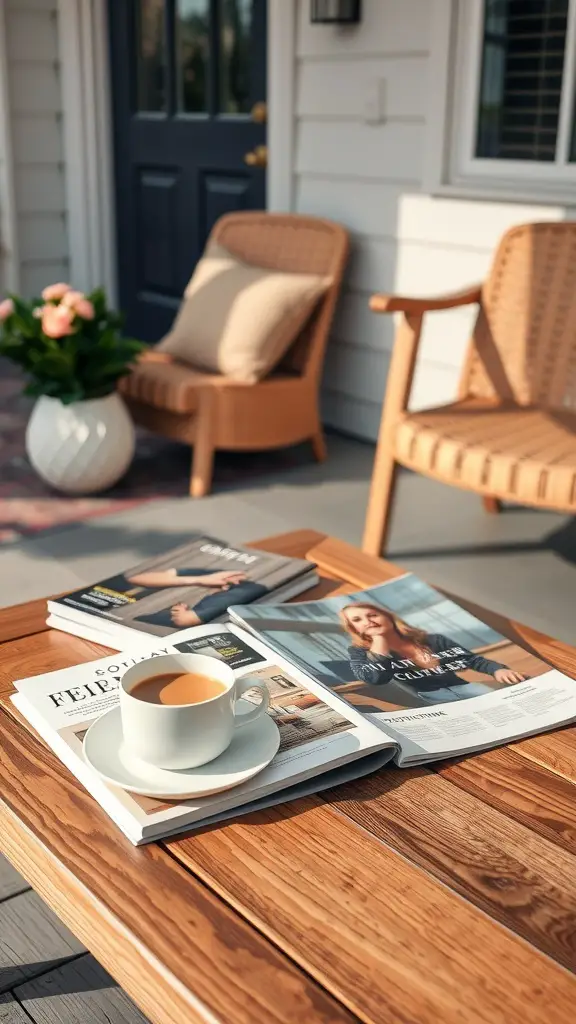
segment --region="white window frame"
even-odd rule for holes
[[[559,162],[519,161],[476,157],[474,153],[476,142],[483,42],[483,0],[434,0],[435,11],[431,70],[434,81],[443,83],[443,95],[433,97],[430,118],[428,157],[430,161],[427,185],[431,191],[441,194],[466,195],[481,198],[501,198],[522,201],[576,203],[576,162],[568,163],[572,118],[576,116],[576,11],[576,0],[570,0],[562,94],[559,116],[557,154],[563,158]]]

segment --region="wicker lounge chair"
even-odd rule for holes
[[[489,276],[483,284],[453,295],[435,299],[414,299],[375,294],[369,305],[374,312],[402,312],[389,375],[376,454],[363,541],[364,552],[378,555],[384,547],[389,526],[396,468],[399,464],[443,482],[477,492],[490,512],[500,511],[500,500],[572,513],[576,512],[576,222],[531,224],[512,228],[501,240]],[[477,303],[479,310],[461,380],[457,402],[411,414],[407,409],[424,313]]]
[[[218,220],[210,237],[247,262],[280,271],[320,274],[329,278],[331,283],[310,320],[276,370],[257,384],[238,383],[220,375],[201,372],[180,362],[144,359],[119,385],[136,421],[158,433],[194,446],[189,493],[197,498],[210,492],[215,449],[260,450],[286,446],[310,439],[317,460],[325,459],[325,447],[318,405],[318,397],[326,344],[348,252],[347,232],[340,225],[324,220],[304,216],[261,212],[231,213]]]

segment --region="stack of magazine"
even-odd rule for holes
[[[576,721],[576,682],[514,643],[410,573],[367,590],[311,602],[232,605],[229,624],[193,624],[162,640],[153,629],[146,636],[140,626],[139,639],[127,652],[32,678],[16,681],[12,703],[135,845],[327,788],[382,768],[389,760],[403,768],[485,749]],[[105,783],[83,759],[83,737],[95,718],[118,704],[118,685],[123,672],[135,662],[174,651],[206,654],[227,663],[239,678],[250,677],[265,681],[270,693],[270,713],[279,728],[279,753],[261,773],[236,788],[201,799],[173,803],[135,795]],[[142,570],[142,574],[167,571],[162,567]]]
[[[287,601],[318,583],[315,566],[308,561],[244,547],[232,546],[216,538],[201,535],[161,556],[147,560],[120,574],[48,602],[48,625],[116,649],[132,646],[144,634],[163,638],[188,627],[226,619],[228,605],[268,601]]]

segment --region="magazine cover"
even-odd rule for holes
[[[241,547],[232,547],[219,540],[206,536],[201,536],[165,554],[145,561],[122,573],[49,602],[49,612],[74,620],[89,617],[103,622],[103,627],[112,632],[134,630],[155,636],[163,637],[182,629],[208,623],[224,615],[229,604],[243,604],[262,599],[271,592],[309,573],[314,567],[310,562]]]

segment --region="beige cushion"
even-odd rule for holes
[[[157,347],[200,369],[220,373],[232,379],[252,383],[262,378],[277,364],[306,323],[318,301],[329,285],[329,279],[317,275],[280,272],[247,264],[222,247],[212,243],[198,264],[186,289],[184,299],[172,328]]]

